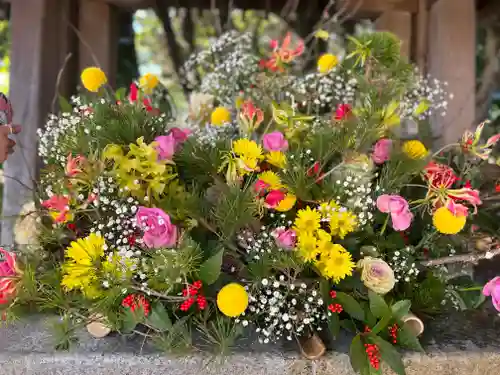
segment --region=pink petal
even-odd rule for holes
[[[401,214],[391,214],[392,223],[393,225],[393,229],[397,231],[403,231],[409,228],[411,224],[413,218],[413,214],[409,211],[408,211]]]
[[[390,211],[390,206],[391,196],[387,194],[383,194],[377,198],[376,204],[378,209],[382,212],[385,213],[389,213]]]

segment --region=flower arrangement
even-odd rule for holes
[[[123,334],[140,335],[171,351],[191,348],[193,328],[199,332],[209,347],[225,354],[243,330],[254,330],[263,345],[283,339],[301,343],[304,354],[312,359],[325,351],[320,337],[336,337],[342,328],[353,333],[350,355],[353,368],[364,375],[378,370],[384,361],[399,375],[405,372],[397,347],[421,350],[416,334],[405,322],[411,311],[433,313],[447,307],[471,307],[480,301],[480,286],[451,278],[446,268],[455,256],[469,256],[468,240],[477,229],[476,218],[487,190],[479,191],[481,162],[498,163],[493,151],[500,135],[482,141],[483,124],[456,143],[435,151],[419,134],[404,131],[408,121],[424,126],[430,115],[445,110],[447,97],[440,83],[423,77],[399,55],[400,42],[390,33],[372,33],[350,38],[344,60],[330,53],[320,56],[316,70],[304,73],[300,61],[307,47],[289,34],[282,42],[273,40],[267,56],[256,56],[248,46],[250,36],[230,32],[186,62],[184,77],[194,90],[187,117],[176,116],[157,78],[149,74],[131,85],[128,97],[122,89],[113,94],[106,86],[106,74],[94,66],[82,72],[82,84],[90,93],[61,104],[62,113],[51,116],[40,136],[39,152],[44,162],[36,204],[37,219],[32,221],[41,251],[31,252],[19,265],[14,254],[3,251],[1,301],[4,311],[12,313],[26,304],[59,311],[66,322],[61,348],[69,344],[72,331],[82,325],[100,325]],[[483,291],[499,310],[498,277],[486,285]],[[497,248],[488,248],[483,257],[497,255]],[[320,348],[303,344],[312,339]]]

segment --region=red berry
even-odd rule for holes
[[[329,292],[331,298],[336,298],[337,296],[337,292],[333,290],[331,292],[330,290],[330,294]]]

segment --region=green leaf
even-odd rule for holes
[[[350,332],[355,333],[357,332],[357,328],[355,324],[352,320],[348,319],[344,319],[340,321],[340,327]]]
[[[335,313],[332,313],[328,318],[327,320],[330,333],[334,339],[337,338],[338,335],[340,331],[340,324],[339,315]]]
[[[400,375],[404,375],[406,374],[403,362],[400,354],[395,348],[395,347],[386,341],[379,337],[374,335],[369,336],[370,341],[378,346],[380,353],[381,359],[389,365],[393,371]]]
[[[390,314],[391,314],[391,311],[389,307],[382,296],[370,290],[369,293],[369,297],[370,309],[373,315],[377,318],[381,318]]]
[[[370,366],[363,342],[360,334],[358,334],[351,343],[349,352],[349,356],[352,368],[356,371],[363,375],[370,375]]]
[[[60,95],[59,96],[59,106],[60,112],[65,113],[70,113],[74,110],[73,109],[71,105],[67,100],[66,98]]]
[[[401,320],[404,316],[408,314],[411,306],[411,301],[409,300],[400,300],[391,306],[392,315],[394,319],[399,320]]]
[[[160,301],[154,304],[150,313],[146,319],[146,324],[152,328],[160,332],[164,332],[172,328],[172,323],[170,318],[164,306]]]
[[[126,89],[127,88],[123,87],[115,91],[115,99],[118,100],[124,100],[126,96]]]
[[[216,282],[220,275],[223,257],[224,251],[220,250],[214,255],[206,260],[201,266],[199,270],[199,278],[206,284],[210,285]]]
[[[428,110],[430,104],[428,100],[424,99],[422,99],[420,103],[418,105],[413,114],[416,116],[418,116],[422,114]]]
[[[130,309],[126,309],[123,315],[122,323],[121,328],[121,332],[125,334],[131,333],[134,330],[138,323],[137,318],[134,314]]]
[[[337,292],[337,296],[336,298],[342,306],[344,311],[345,311],[352,317],[360,321],[364,321],[365,317],[364,311],[360,304],[351,296],[343,292]]]
[[[397,334],[397,342],[400,346],[413,350],[422,352],[424,351],[417,337],[413,334],[411,330],[404,325],[403,325],[399,327]]]

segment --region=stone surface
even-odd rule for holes
[[[130,340],[114,335],[101,339],[92,338],[85,330],[81,333],[79,345],[67,352],[54,352],[49,326],[58,320],[53,317],[34,317],[0,329],[0,366],[2,375],[57,375],[61,374],[84,375],[141,375],[145,374],[186,375],[206,374],[231,375],[300,375],[305,374],[328,375],[353,375],[347,354],[348,338],[341,338],[335,345],[335,349],[319,360],[313,362],[302,359],[295,351],[288,348],[254,346],[244,342],[240,343],[235,353],[221,363],[208,355],[200,354],[178,357],[159,353],[149,346],[142,346],[142,340]],[[408,353],[404,355],[408,375],[497,375],[500,365],[500,318],[492,309],[464,314],[457,314],[426,322],[426,331],[422,339],[427,353]]]

